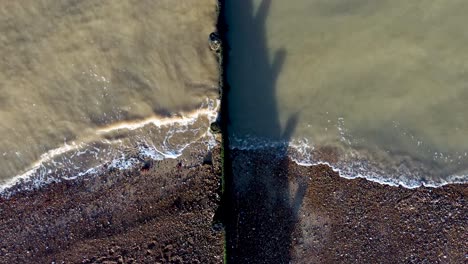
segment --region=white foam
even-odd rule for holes
[[[390,175],[384,170],[371,165],[369,161],[358,159],[352,155],[350,159],[333,164],[315,158],[313,154],[315,148],[307,139],[295,140],[291,142],[274,141],[251,136],[247,136],[242,138],[233,136],[231,138],[231,149],[246,150],[264,150],[270,148],[281,148],[284,155],[286,155],[299,166],[307,166],[326,165],[336,172],[342,177],[348,179],[352,179],[361,178],[384,185],[395,186],[399,186],[410,189],[418,188],[422,186],[435,188],[450,184],[464,184],[468,183],[468,175],[452,175],[437,181],[424,181],[416,180],[414,176],[420,174],[403,165],[398,168],[398,173]],[[288,147],[288,152],[283,150]]]
[[[151,117],[140,121],[132,122],[123,122],[111,125],[107,127],[97,130],[97,134],[103,134],[118,130],[135,130],[146,126],[151,124],[157,127],[167,126],[172,125],[185,126],[193,124],[197,120],[202,116],[207,116],[210,122],[215,121],[217,116],[217,111],[219,104],[219,100],[207,100],[205,104],[208,108],[201,108],[195,111],[185,114],[183,113],[178,116],[168,117]]]
[[[449,177],[449,180],[444,180],[438,183],[432,183],[420,182],[416,180],[397,180],[390,178],[385,178],[380,175],[370,171],[364,174],[360,173],[354,173],[347,170],[344,170],[337,167],[328,162],[324,162],[320,161],[315,163],[303,162],[299,160],[292,159],[297,165],[310,167],[308,166],[326,165],[339,174],[339,176],[348,179],[354,179],[361,178],[384,185],[387,185],[396,187],[400,186],[409,189],[413,189],[418,188],[423,186],[425,187],[436,188],[451,184],[464,184],[468,183],[467,179],[467,175],[454,175]]]
[[[41,155],[39,160],[32,164],[30,168],[24,173],[14,177],[8,180],[0,186],[0,193],[6,189],[11,187],[20,182],[26,180],[39,171],[43,164],[54,159],[56,157],[65,153],[73,150],[78,149],[81,144],[75,145],[68,145],[66,144],[60,147],[49,151]]]
[[[412,178],[411,175],[418,174],[404,166],[400,167],[398,175],[390,175],[385,171],[372,166],[365,162],[357,160],[355,161],[351,160],[349,161],[339,162],[336,164],[313,159],[312,153],[304,150],[314,149],[308,145],[304,146],[303,144],[296,145],[292,144],[291,147],[300,154],[301,158],[290,156],[291,160],[300,166],[307,166],[326,165],[336,172],[342,177],[348,179],[352,179],[361,178],[384,185],[395,186],[395,187],[399,186],[410,189],[418,188],[423,186],[435,188],[450,184],[464,184],[468,183],[468,175],[452,175],[437,182],[433,181],[420,181]]]
[[[140,156],[156,160],[169,159],[174,159],[180,156],[187,147],[203,138],[207,138],[208,150],[217,144],[209,128],[209,124],[215,121],[217,117],[219,105],[219,100],[213,100],[207,99],[198,110],[188,113],[182,113],[176,116],[165,118],[152,117],[147,119],[136,122],[128,122],[116,124],[97,130],[98,134],[103,135],[118,130],[127,130],[131,131],[151,125],[159,128],[164,127],[177,127],[169,131],[161,145],[158,147],[153,144],[143,144],[139,146],[137,151]],[[53,181],[60,181],[61,179],[70,180],[87,175],[99,173],[103,168],[103,163],[97,165],[91,168],[77,166],[73,159],[79,157],[86,155],[94,155],[95,160],[102,160],[97,156],[100,154],[107,157],[112,155],[111,151],[104,149],[102,150],[92,145],[88,140],[84,139],[81,143],[64,144],[41,155],[40,159],[33,163],[25,172],[10,179],[0,185],[0,194],[4,193],[8,189],[18,184],[26,182],[35,188],[48,184]],[[189,126],[195,124],[201,117],[206,117],[209,123],[205,125],[207,130],[178,147],[170,146],[168,140],[174,134],[185,132]],[[139,162],[136,158],[128,156],[121,152],[118,156],[109,161],[109,167],[123,170],[131,168]],[[51,173],[55,172],[45,166],[48,163],[53,163],[55,168],[61,166],[66,167],[74,166],[76,171],[71,175],[61,175],[60,178],[54,177],[48,177]],[[104,139],[99,141],[106,146],[111,147],[117,144],[122,144],[121,140],[109,141]],[[75,152],[68,158],[60,163],[54,160],[73,151]],[[64,168],[65,172],[71,171]]]

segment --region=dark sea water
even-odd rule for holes
[[[466,31],[468,2],[459,1],[349,0],[303,0],[285,1],[248,0],[244,1],[227,1],[228,41],[230,46],[228,72],[229,91],[230,133],[231,148],[243,149],[279,146],[299,164],[308,165],[326,162],[341,172],[344,177],[362,177],[391,185],[399,184],[409,187],[424,185],[432,186],[468,180],[468,72],[468,35]]]
[[[0,109],[0,191],[23,179],[35,180],[38,184],[60,178],[72,178],[88,173],[96,173],[105,162],[111,167],[124,168],[132,166],[140,158],[154,158],[177,157],[192,141],[205,140],[208,148],[213,139],[208,130],[209,124],[216,117],[218,92],[218,62],[208,46],[208,35],[215,30],[216,18],[216,0],[152,1],[116,1],[26,0],[22,1],[1,1],[0,6]]]

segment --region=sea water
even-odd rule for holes
[[[339,170],[344,177],[362,177],[389,184],[399,184],[409,187],[424,185],[434,186],[454,182],[466,182],[468,171],[468,51],[467,15],[468,2],[460,1],[418,0],[414,1],[396,0],[303,0],[283,1],[254,0],[236,1],[227,1],[228,42],[230,46],[228,67],[230,126],[229,126],[232,148],[259,148],[267,146],[289,146],[288,154],[301,165],[327,163]]]
[[[215,30],[216,16],[216,0],[100,1],[86,0],[82,1],[26,0],[22,1],[3,1],[0,5],[0,178],[1,190],[22,180],[34,180],[39,183],[62,178],[72,178],[87,173],[94,172],[103,166],[122,168],[130,167],[142,156],[158,159],[178,156],[185,147],[198,140],[211,141],[208,131],[209,124],[216,116],[218,92],[218,67],[216,58],[208,47],[208,35]]]

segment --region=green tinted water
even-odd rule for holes
[[[466,174],[468,167],[468,63],[467,2],[454,0],[444,1],[431,0],[419,1],[389,0],[378,1],[362,0],[316,0],[270,1],[227,1],[228,37],[231,48],[227,76],[232,90],[229,95],[231,118],[230,127],[233,147],[253,147],[266,142],[287,141],[298,150],[290,155],[305,165],[321,161],[329,162],[349,177],[362,176],[388,182],[417,185],[423,182],[437,184],[454,181],[466,181],[466,177],[455,177]],[[330,150],[338,158],[322,155],[323,149]]]

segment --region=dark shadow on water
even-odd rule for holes
[[[227,78],[231,88],[228,96],[229,100],[229,115],[230,121],[229,134],[243,137],[247,135],[275,140],[279,140],[281,136],[281,127],[279,123],[275,88],[276,82],[286,58],[286,51],[282,49],[274,52],[273,59],[270,59],[269,52],[267,45],[265,26],[267,16],[271,1],[263,1],[254,15],[252,0],[242,1],[227,0],[227,17],[229,25],[228,41],[231,48],[227,68]]]
[[[266,36],[266,21],[272,1],[264,0],[256,10],[252,0],[226,0],[223,10],[227,25],[227,39],[230,49],[225,53],[228,57],[226,77],[229,86],[226,112],[229,119],[228,130],[231,143],[229,165],[232,175],[232,180],[227,182],[227,189],[231,200],[226,227],[227,235],[227,255],[229,263],[289,263],[291,256],[290,249],[293,242],[292,237],[297,219],[297,214],[303,199],[307,186],[301,183],[293,189],[290,185],[287,154],[289,141],[297,125],[298,115],[292,115],[284,125],[280,123],[276,93],[276,85],[278,77],[287,58],[287,52],[282,49],[270,53]],[[285,142],[284,144],[253,150],[239,150],[235,148],[237,139],[250,139],[251,148],[260,143]]]

